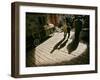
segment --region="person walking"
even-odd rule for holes
[[[81,16],[75,16],[75,20],[74,21],[73,26],[75,29],[75,36],[71,43],[70,44],[69,43],[67,47],[69,55],[72,51],[73,51],[77,49],[79,43],[79,39],[80,33],[82,29],[82,25]]]
[[[67,41],[68,40],[70,36],[70,32],[71,28],[70,27],[66,21],[66,19],[64,23],[64,24],[62,28],[62,29],[64,33],[64,40],[66,37],[68,33]]]

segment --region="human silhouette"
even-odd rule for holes
[[[61,40],[53,47],[53,50],[50,53],[53,53],[55,49],[56,50],[56,49],[60,49],[63,48],[66,44],[67,43],[70,36],[70,30],[71,30],[69,26],[67,26],[66,20],[64,22],[63,26],[62,26],[62,29],[64,33],[64,38]],[[67,37],[67,40],[65,40],[68,33],[68,37]],[[65,41],[64,40],[65,40]],[[64,41],[64,42],[63,41]],[[62,42],[63,42],[63,43]]]
[[[75,50],[77,49],[79,42],[79,36],[82,29],[82,25],[81,16],[75,16],[75,20],[73,24],[73,25],[75,29],[75,36],[71,43],[69,43],[67,47],[68,51],[69,54]]]

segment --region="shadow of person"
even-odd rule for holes
[[[53,48],[50,53],[53,53],[57,48],[58,50],[58,47],[65,39],[65,37],[57,43]]]
[[[68,54],[70,54],[75,50],[77,49],[79,43],[79,39],[76,39],[74,40],[70,43],[69,43],[67,47],[68,51]]]
[[[60,46],[60,47],[57,48],[60,49],[64,47],[68,41],[68,39],[64,41]]]

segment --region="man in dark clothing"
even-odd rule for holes
[[[75,37],[71,43],[67,46],[68,52],[69,54],[73,51],[77,49],[79,42],[79,36],[82,29],[82,24],[81,17],[79,16],[75,16],[75,20],[73,24],[73,26],[75,29]]]
[[[77,16],[77,19],[75,21],[73,26],[75,27],[75,40],[79,40],[79,36],[82,29],[82,22],[80,18],[80,17]]]

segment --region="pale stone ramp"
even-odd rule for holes
[[[69,39],[65,47],[60,49],[61,50],[56,49],[52,54],[50,53],[53,48],[63,37],[63,32],[61,33],[54,33],[53,37],[50,38],[38,46],[36,47],[35,54],[35,63],[37,66],[50,65],[62,64],[62,62],[66,62],[69,61],[74,58],[79,56],[80,55],[86,50],[87,46],[87,45],[83,43],[79,43],[79,45],[77,49],[70,54],[68,54],[67,47],[66,49],[67,45],[73,40],[71,38]],[[74,32],[71,32],[71,36],[73,36]]]

